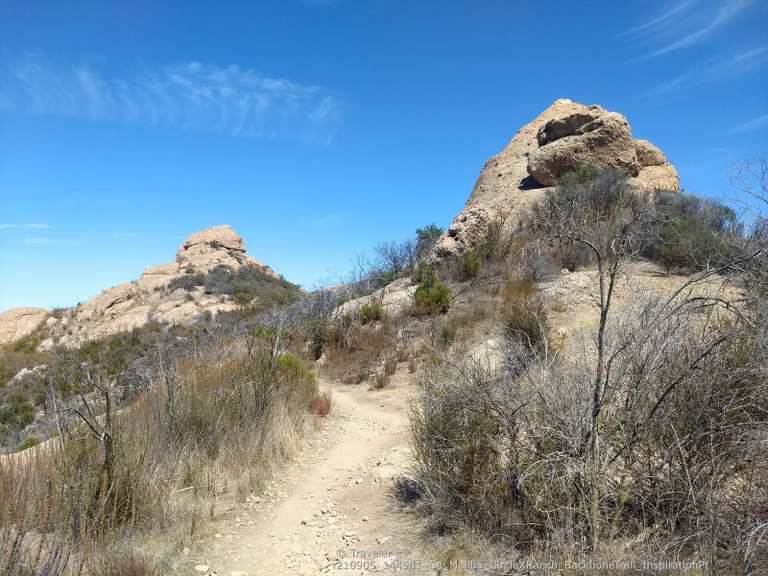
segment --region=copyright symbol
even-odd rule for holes
[[[345,558],[347,554],[346,550],[342,549],[338,549],[340,550],[337,550],[337,557],[340,558]]]

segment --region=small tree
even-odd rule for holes
[[[421,279],[414,294],[414,311],[417,315],[443,313],[447,311],[450,305],[451,296],[449,288],[437,278],[434,268],[423,262],[420,267],[419,275]]]
[[[423,228],[418,228],[416,231],[416,251],[418,259],[424,258],[429,255],[433,247],[443,232],[442,228],[433,223],[428,225]]]
[[[382,273],[395,276],[399,275],[405,270],[413,266],[417,260],[416,255],[416,245],[411,239],[401,242],[390,241],[381,243],[375,247],[375,251],[380,267]]]

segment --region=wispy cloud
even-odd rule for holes
[[[682,0],[668,8],[659,15],[648,21],[630,28],[619,35],[639,41],[650,42],[657,45],[639,59],[643,60],[651,59],[674,52],[701,42],[731,22],[753,4],[753,0],[729,0],[714,2],[702,2],[698,0]]]
[[[768,62],[768,46],[760,46],[728,57],[710,61],[693,67],[674,78],[659,85],[650,91],[648,95],[657,96],[720,80],[724,78],[746,73]]]
[[[743,133],[750,132],[766,128],[768,128],[768,114],[763,114],[741,124],[735,127],[730,131],[733,133]]]
[[[0,229],[49,229],[52,227],[47,224],[0,224]]]
[[[340,100],[327,89],[263,75],[253,70],[234,65],[227,66],[190,62],[143,70],[127,76],[110,76],[92,67],[84,65],[57,67],[39,58],[29,57],[8,67],[3,73],[5,80],[0,86],[0,110],[39,115],[58,115],[99,121],[156,126],[217,133],[235,136],[330,141],[341,122],[342,108]]]
[[[51,245],[72,246],[79,246],[85,243],[84,239],[80,238],[62,238],[40,237],[28,237],[23,240],[25,245],[34,246],[47,246]]]
[[[683,13],[697,3],[697,0],[685,0],[675,5],[671,6],[667,11],[656,17],[642,24],[630,28],[619,34],[619,36],[640,37],[658,34],[676,21],[674,17]]]

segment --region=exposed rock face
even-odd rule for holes
[[[484,236],[488,224],[499,214],[504,214],[508,224],[514,226],[529,207],[566,172],[581,164],[589,164],[620,169],[628,174],[630,185],[641,191],[653,191],[657,188],[679,191],[679,180],[674,168],[657,148],[645,140],[634,140],[628,122],[622,115],[595,105],[587,106],[564,99],[556,101],[532,121],[521,128],[501,152],[486,162],[464,208],[456,217],[446,233],[437,241],[432,257],[436,260],[443,260],[477,246]]]
[[[410,278],[402,278],[392,282],[385,287],[378,290],[369,295],[351,300],[342,304],[334,310],[333,317],[341,317],[347,314],[354,314],[360,306],[374,302],[380,303],[385,314],[391,318],[402,316],[413,303],[413,297],[416,287]]]
[[[224,265],[236,270],[245,265],[257,266],[269,275],[274,277],[278,276],[271,269],[246,255],[244,241],[229,225],[220,225],[193,234],[188,237],[177,253],[176,259],[179,269],[183,271],[206,272],[219,265]]]
[[[565,128],[573,128],[579,121],[589,118],[588,114],[572,114],[563,121],[559,119],[546,124],[541,131],[546,135],[550,124],[563,125],[560,132],[564,135],[556,139],[552,138],[530,154],[527,169],[530,175],[539,183],[546,186],[554,186],[564,174],[574,170],[580,165],[592,165],[622,170],[635,177],[639,171],[635,145],[628,122],[621,114],[605,112],[596,118],[576,127],[570,134]]]
[[[658,189],[676,191],[681,187],[676,169],[668,161],[666,157],[657,147],[647,140],[639,139],[635,141],[637,157],[640,168],[639,174],[629,182],[639,193],[651,193]]]
[[[207,295],[202,288],[169,290],[172,281],[190,274],[205,273],[221,265],[237,270],[245,266],[255,266],[270,277],[278,277],[272,269],[247,256],[243,239],[228,225],[210,228],[190,235],[179,249],[174,262],[147,268],[138,280],[107,289],[94,298],[65,313],[61,318],[50,316],[46,310],[34,308],[17,308],[0,314],[0,344],[14,341],[30,333],[45,320],[48,336],[41,345],[41,349],[49,349],[55,345],[76,346],[86,341],[141,327],[151,321],[167,324],[181,324],[193,322],[206,312],[215,313],[234,310],[237,306],[228,295]]]
[[[30,334],[48,318],[49,314],[47,310],[41,308],[27,307],[18,307],[0,313],[0,344],[5,344],[16,341]]]
[[[668,163],[667,159],[663,153],[653,144],[649,140],[639,139],[635,141],[637,159],[640,167],[660,166]]]

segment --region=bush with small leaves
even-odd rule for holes
[[[358,307],[356,311],[356,315],[361,324],[365,324],[382,321],[384,317],[384,311],[382,305],[378,302],[373,302],[365,303]]]
[[[660,192],[656,194],[655,202],[659,228],[658,238],[643,250],[642,255],[669,270],[690,272],[707,267],[717,267],[726,263],[731,255],[727,238],[732,233],[739,233],[736,215],[732,209],[714,200],[701,198],[692,194]]]
[[[421,279],[414,293],[414,305],[411,310],[416,316],[424,315],[428,315],[447,312],[450,306],[451,296],[449,288],[437,278],[436,274],[433,268],[425,264],[422,268],[420,275]]]

